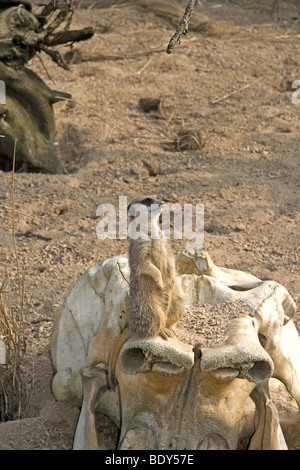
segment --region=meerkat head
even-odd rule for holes
[[[139,211],[146,209],[148,214],[152,214],[152,218],[156,216],[159,217],[163,209],[164,202],[159,199],[155,194],[150,196],[141,196],[136,198],[129,204],[127,208],[127,212],[129,217],[135,217]]]
[[[130,219],[132,221],[135,219],[140,229],[141,233],[147,234],[147,236],[151,234],[156,238],[158,233],[160,232],[159,223],[159,219],[165,204],[156,195],[146,196],[148,195],[136,198],[128,205],[127,212]]]

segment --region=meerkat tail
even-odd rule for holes
[[[109,388],[113,390],[114,392],[116,389],[116,381],[115,372],[117,360],[122,347],[126,342],[132,335],[132,334],[128,328],[126,328],[120,335],[116,341],[115,343],[110,357],[108,373],[108,380]]]

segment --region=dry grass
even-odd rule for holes
[[[5,363],[0,365],[0,421],[14,420],[26,416],[30,398],[30,394],[28,389],[25,369],[23,365],[26,349],[26,341],[24,331],[24,277],[22,280],[22,285],[20,289],[19,307],[12,307],[12,291],[9,277],[1,285],[0,296],[0,339],[5,345],[5,352],[6,354]]]
[[[0,344],[2,353],[0,363],[0,421],[5,421],[19,419],[26,416],[30,399],[30,395],[27,384],[27,379],[25,369],[23,365],[26,351],[26,339],[24,331],[24,275],[21,276],[19,267],[15,237],[15,216],[14,193],[14,177],[15,167],[16,141],[15,146],[13,160],[12,183],[12,231],[14,247],[16,270],[17,274],[15,286],[8,274],[0,286]]]

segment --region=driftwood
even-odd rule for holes
[[[53,108],[53,104],[59,100],[70,99],[72,95],[50,89],[37,75],[25,66],[35,55],[43,52],[50,56],[55,63],[63,68],[68,69],[67,65],[57,50],[52,47],[66,43],[71,46],[74,42],[90,39],[93,35],[93,28],[85,28],[81,30],[69,30],[74,9],[74,0],[51,0],[40,12],[34,13],[30,1],[0,0],[0,79],[1,89],[5,91],[5,97],[1,95],[0,106],[0,138],[0,169],[7,171],[12,170],[13,151],[16,141],[16,171],[39,171],[49,173],[65,173],[63,166],[55,152],[54,146],[55,132],[55,122]]]

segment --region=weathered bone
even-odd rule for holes
[[[95,413],[96,405],[106,389],[107,391],[107,371],[103,368],[97,366],[92,369],[86,368],[82,370],[83,396],[82,410],[76,430],[74,441],[74,448],[78,449],[96,450],[100,448],[98,441],[98,437],[95,424]]]
[[[235,377],[245,378],[256,383],[260,383],[271,377],[274,369],[273,363],[270,357],[262,347],[258,339],[257,334],[254,329],[251,317],[246,316],[243,318],[239,318],[231,321],[228,325],[226,333],[228,337],[222,344],[214,347],[202,349],[202,354],[200,367],[204,371],[208,371],[215,377],[221,380],[230,380]]]
[[[159,371],[165,371],[165,374],[176,374],[183,368],[189,369],[193,367],[194,363],[194,354],[192,346],[181,342],[175,338],[170,338],[166,341],[160,337],[156,337],[152,339],[139,339],[131,338],[122,348],[119,356],[122,369],[128,373],[135,374],[139,372],[148,372],[152,370]]]
[[[274,365],[274,372],[273,376],[282,382],[286,387],[288,391],[296,400],[300,409],[300,342],[299,335],[294,324],[291,320],[296,311],[296,307],[295,303],[285,288],[275,283],[269,284],[270,288],[273,289],[273,294],[266,298],[265,302],[257,308],[255,318],[253,319],[256,325],[256,330],[263,336],[264,340],[262,341],[264,348],[272,358]]]
[[[288,450],[286,442],[280,426],[278,413],[276,408],[270,397],[268,382],[260,384],[252,391],[251,396],[256,405],[255,418],[255,426],[256,430],[251,439],[249,450]]]
[[[122,348],[117,365],[116,374],[119,385],[117,394],[107,389],[105,371],[114,342],[128,322],[127,300],[129,285],[128,260],[126,256],[115,257],[90,268],[78,281],[57,314],[51,344],[51,351],[56,372],[53,382],[53,390],[57,399],[69,401],[82,407],[73,448],[101,448],[101,435],[98,443],[94,423],[95,410],[107,414],[121,429],[119,449],[205,449],[209,448],[236,449],[243,415],[243,408],[253,389],[260,383],[264,384],[272,374],[283,382],[299,403],[299,369],[300,345],[299,336],[291,319],[295,311],[295,303],[285,288],[274,281],[261,281],[251,275],[214,266],[206,252],[189,253],[178,256],[177,265],[181,274],[178,278],[186,304],[216,304],[241,302],[249,307],[249,314],[242,311],[239,317],[229,322],[224,342],[201,351],[202,356],[194,362],[192,346],[175,339],[166,341],[160,338],[146,339],[131,338]],[[258,424],[257,430],[263,438],[256,444],[258,433],[251,444],[275,448],[284,446],[282,439],[274,439],[274,434]],[[275,411],[264,396],[262,405],[256,400],[257,414],[262,417],[265,409],[273,430],[280,430]],[[183,274],[183,264],[187,268],[188,274]],[[253,397],[260,391],[258,387]]]
[[[176,266],[178,275],[187,274],[205,275],[213,278],[225,285],[230,286],[249,284],[251,285],[262,282],[261,280],[252,274],[237,270],[216,266],[207,252],[203,250],[188,250],[179,254],[176,259]]]
[[[200,370],[198,361],[195,365],[192,369],[184,369],[177,375],[164,375],[152,371],[144,374],[129,374],[120,367],[118,376],[122,406],[122,424],[119,447],[123,450],[132,449],[144,449],[148,450],[161,449],[233,449],[237,447],[240,423],[245,402],[256,384],[238,379],[233,379],[230,383],[217,380],[208,373]],[[147,430],[147,440],[141,440]]]

